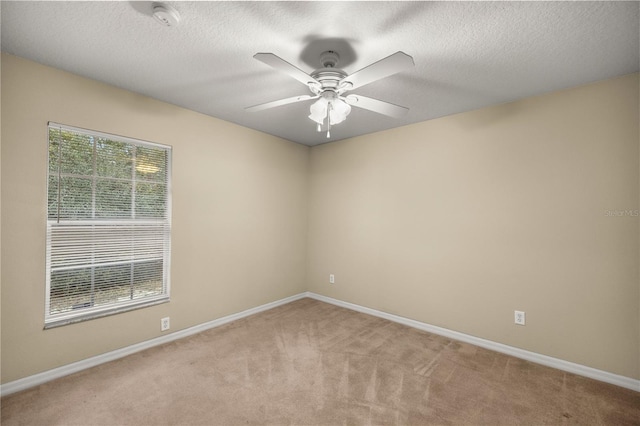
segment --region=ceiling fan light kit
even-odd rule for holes
[[[265,103],[246,108],[247,111],[253,112],[302,101],[317,99],[310,107],[310,119],[317,123],[317,131],[321,132],[326,121],[326,134],[329,139],[331,127],[344,121],[351,111],[351,105],[364,109],[396,118],[406,114],[408,108],[375,99],[353,94],[344,96],[345,92],[352,90],[399,72],[414,65],[413,57],[399,51],[350,75],[336,67],[340,58],[338,53],[334,51],[325,51],[320,56],[320,62],[323,67],[308,74],[272,53],[257,53],[254,58],[276,69],[285,73],[306,85],[312,94],[294,97]]]
[[[317,131],[321,132],[326,118],[327,122],[327,138],[330,138],[330,130],[332,125],[338,124],[344,121],[351,111],[350,105],[340,98],[338,94],[335,91],[327,89],[320,94],[320,98],[310,106],[310,113],[309,118],[317,123]]]

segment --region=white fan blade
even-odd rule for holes
[[[344,78],[341,83],[348,82],[353,85],[347,90],[352,90],[388,76],[392,75],[415,65],[412,57],[400,51],[399,51],[364,68]]]
[[[396,118],[400,118],[408,112],[408,108],[371,98],[365,97],[364,96],[351,94],[343,98],[350,105],[369,110],[378,113]]]
[[[320,96],[302,95],[293,97],[265,103],[245,108],[246,111],[253,112],[261,111],[267,109],[284,105],[297,102],[318,98]]]
[[[272,53],[256,53],[253,57],[258,60],[282,72],[283,72],[306,85],[313,83],[320,84],[317,80],[298,68]]]

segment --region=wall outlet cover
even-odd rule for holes
[[[170,317],[166,317],[161,319],[161,331],[166,331],[170,329]]]

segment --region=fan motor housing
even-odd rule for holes
[[[336,89],[339,87],[340,81],[344,79],[348,74],[342,70],[334,68],[322,68],[315,71],[310,76],[322,84],[319,92],[325,89]]]
[[[320,83],[320,88],[316,83],[308,85],[313,94],[319,94],[326,90],[330,90],[335,91],[339,89],[340,83],[348,74],[341,69],[335,68],[340,58],[338,53],[334,51],[324,51],[320,56],[321,68],[311,73],[310,76]]]

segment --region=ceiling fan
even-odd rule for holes
[[[408,108],[371,98],[355,94],[344,95],[348,92],[375,81],[397,73],[414,65],[413,57],[399,51],[360,70],[350,74],[336,67],[339,60],[339,53],[332,51],[325,51],[319,56],[322,67],[308,74],[273,53],[257,53],[252,57],[290,76],[304,84],[309,88],[311,95],[301,95],[247,107],[247,111],[254,112],[302,101],[317,99],[310,107],[310,113],[309,118],[317,123],[317,131],[321,132],[326,118],[327,138],[330,138],[331,126],[344,121],[353,106],[396,118],[406,114]]]

